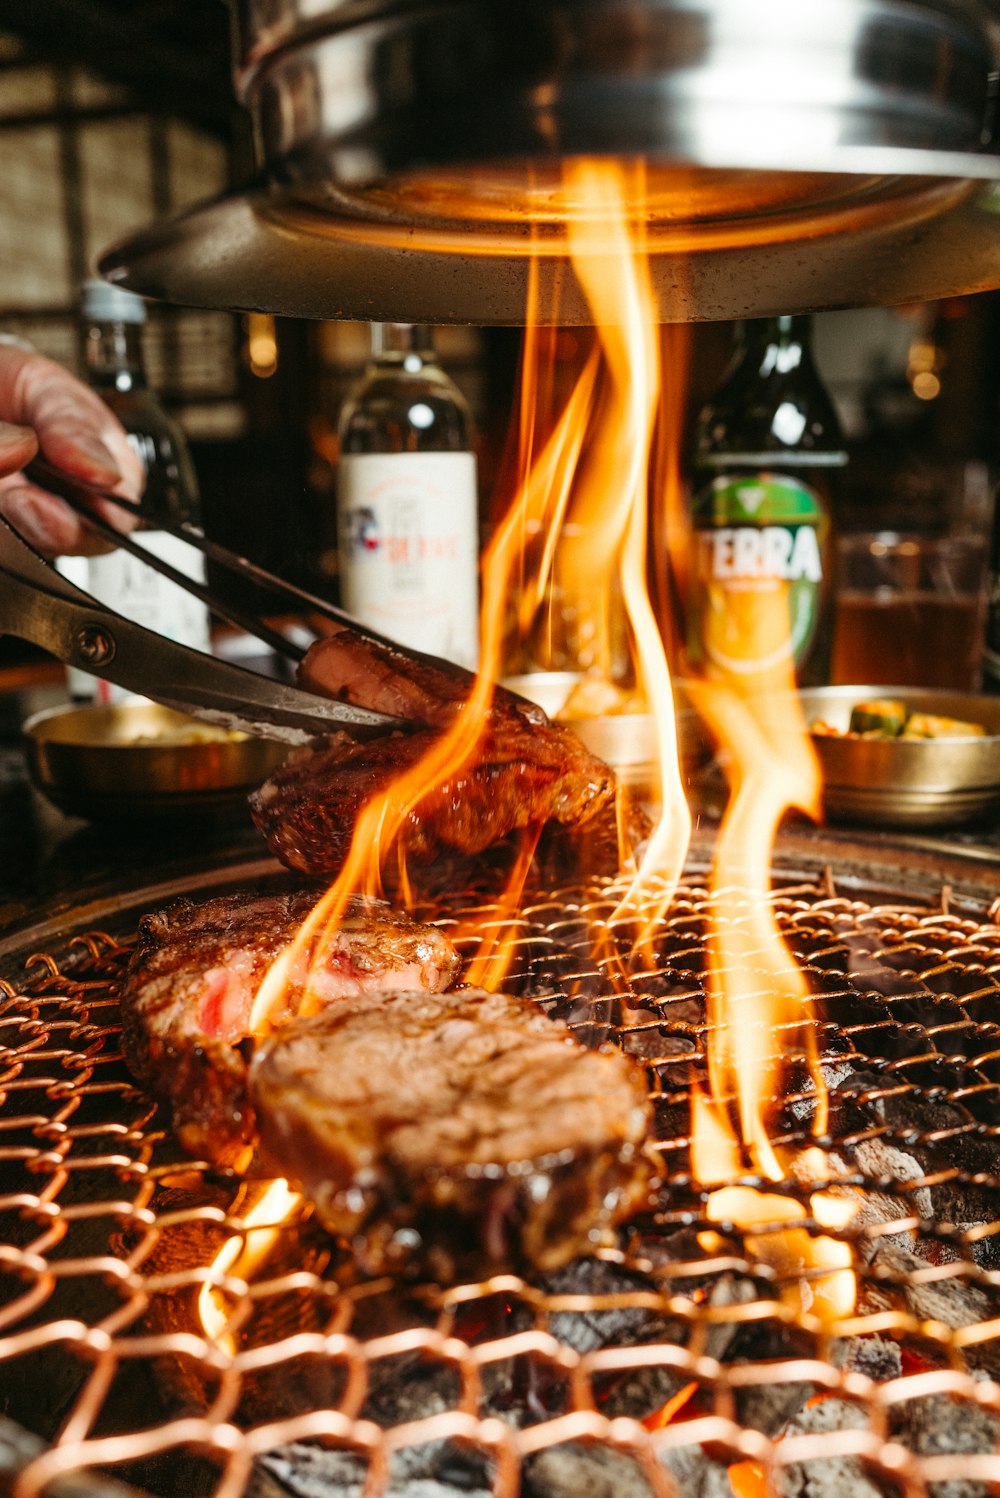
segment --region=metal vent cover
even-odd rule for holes
[[[566,221],[591,211],[562,180],[566,160],[608,156],[632,164],[630,205],[644,233],[661,321],[732,318],[826,307],[925,300],[1000,283],[994,181],[1000,174],[994,115],[997,60],[990,12],[971,0],[664,0],[241,0],[233,14],[236,91],[253,117],[261,177],[259,184],[142,232],[104,254],[101,273],[141,293],[174,301],[313,317],[513,323],[524,322],[530,265],[538,266],[541,315],[554,322],[586,322],[590,317],[567,263]]]

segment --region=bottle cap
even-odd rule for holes
[[[81,310],[83,317],[95,321],[141,324],[146,321],[146,307],[142,298],[131,292],[102,280],[92,279],[83,283],[81,294]]]

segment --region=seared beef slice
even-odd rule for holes
[[[443,662],[418,660],[345,630],[312,646],[299,669],[299,682],[314,691],[405,718],[419,726],[411,733],[390,733],[362,743],[338,733],[296,751],[249,801],[254,820],[274,853],[289,867],[310,874],[332,876],[342,867],[361,807],[419,761],[460,710],[473,681],[467,672]],[[519,828],[552,820],[573,826],[584,823],[613,800],[615,784],[612,770],[589,752],[572,730],[550,721],[542,710],[498,688],[474,751],[464,764],[416,804],[402,831],[407,854],[423,862],[433,859],[442,847],[474,855]]]
[[[614,1241],[614,1227],[646,1201],[652,1170],[643,1146],[650,1118],[642,1071],[620,1051],[585,1049],[563,1023],[554,1021],[528,1001],[472,989],[434,995],[418,993],[372,994],[293,1023],[262,1046],[252,1064],[250,1085],[266,1167],[299,1183],[327,1228],[349,1240],[362,1266],[374,1274],[412,1264],[447,1282],[460,1275],[523,1267],[549,1269]]]
[[[129,965],[122,993],[123,1052],[132,1074],[156,1096],[172,1104],[175,1131],[187,1152],[221,1163],[236,1160],[255,1136],[253,1114],[246,1095],[247,1067],[240,1045],[248,1038],[250,1013],[259,986],[274,959],[285,950],[319,897],[314,890],[283,893],[236,893],[197,903],[186,898],[141,919],[137,945]],[[380,902],[350,901],[318,970],[310,972],[309,1008],[375,990],[445,988],[460,968],[458,954],[438,929],[414,922]],[[309,954],[288,975],[286,1020],[301,1004]]]
[[[487,729],[469,760],[415,804],[403,831],[407,855],[429,863],[444,846],[470,855],[484,850],[516,829],[554,819],[572,826],[586,821],[613,797],[613,774],[568,730],[552,723],[544,732],[514,722]],[[434,742],[432,732],[423,730],[408,734],[394,734],[361,744],[339,734],[295,751],[250,800],[253,819],[273,852],[288,867],[310,874],[333,876],[343,865],[360,810],[372,796],[385,790],[400,773],[413,767]]]

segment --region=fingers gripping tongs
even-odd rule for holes
[[[386,715],[291,687],[171,641],[120,616],[63,577],[0,516],[0,633],[8,633],[42,648],[68,666],[77,667],[182,712],[224,727],[295,744],[340,729],[362,738],[402,723]]]

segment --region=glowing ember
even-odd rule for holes
[[[751,1461],[732,1464],[728,1469],[728,1476],[736,1498],[770,1498],[771,1488],[767,1481],[765,1470],[761,1464]]]
[[[695,1382],[690,1382],[677,1391],[664,1405],[643,1419],[642,1424],[651,1431],[663,1429],[675,1419],[687,1406],[700,1386]]]
[[[269,1184],[243,1219],[244,1232],[228,1239],[210,1265],[209,1278],[200,1293],[198,1303],[199,1316],[207,1338],[232,1353],[235,1349],[233,1339],[228,1330],[232,1310],[218,1282],[227,1277],[248,1281],[270,1254],[281,1226],[298,1207],[301,1197],[290,1189],[286,1181],[277,1178]]]

